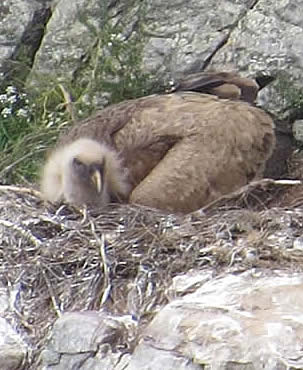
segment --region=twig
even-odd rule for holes
[[[38,198],[42,198],[42,196],[41,192],[31,188],[20,187],[12,185],[0,185],[0,191],[9,191],[23,193],[32,195]]]
[[[44,279],[48,288],[49,294],[53,304],[54,309],[58,317],[61,317],[61,311],[59,306],[55,297],[54,290],[44,270],[41,265],[40,261],[37,261],[37,265],[39,266],[42,273]]]
[[[282,179],[280,180],[274,180],[274,184],[279,185],[301,185],[302,183],[302,181],[300,180],[294,180]]]
[[[259,187],[267,188],[271,185],[282,186],[290,186],[299,185],[303,182],[299,180],[286,180],[261,179],[263,180],[254,181],[229,194],[221,196],[220,198],[216,199],[199,210],[192,213],[199,212],[204,212],[223,202],[234,200],[241,197],[241,196],[250,194],[253,190]]]
[[[59,86],[61,90],[65,101],[64,100],[64,105],[71,118],[72,121],[75,121],[75,116],[73,104],[72,99],[70,94],[62,84],[59,84]]]
[[[18,232],[32,242],[37,248],[41,246],[42,244],[43,243],[30,232],[30,231],[23,228],[19,225],[17,225],[9,221],[0,219],[0,225],[2,225],[8,228],[12,228],[14,230]]]
[[[101,306],[105,303],[109,296],[111,290],[111,286],[110,275],[109,273],[110,269],[107,263],[107,260],[105,248],[105,237],[103,232],[101,235],[101,240],[99,237],[96,233],[94,224],[91,220],[91,230],[95,238],[95,239],[99,245],[100,250],[100,254],[103,265],[104,278],[104,282],[103,286],[104,286],[103,292],[101,300]]]

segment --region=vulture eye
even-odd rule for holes
[[[87,172],[88,170],[86,165],[77,158],[73,158],[72,165],[76,174],[82,176],[87,176]]]
[[[82,168],[86,166],[77,158],[73,158],[73,166],[75,166],[77,168]]]

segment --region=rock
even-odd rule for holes
[[[171,350],[168,348],[162,348],[158,349],[156,344],[152,342],[150,343],[143,343],[139,346],[131,360],[126,370],[150,370],[155,369],[176,370],[174,369],[183,370],[201,370],[201,366],[192,362],[192,360],[186,357],[181,355],[177,351]]]
[[[129,356],[127,353],[123,354],[125,350],[123,346],[125,339],[131,334],[134,323],[129,317],[122,318],[114,317],[104,312],[87,311],[83,312],[64,313],[56,322],[53,328],[51,338],[48,345],[42,353],[42,368],[50,370],[65,370],[78,368],[82,370],[107,369],[123,369],[125,362]]]
[[[302,87],[302,70],[298,50],[302,50],[303,44],[303,22],[298,17],[302,9],[302,4],[299,2],[295,3],[289,0],[280,2],[264,0],[254,2],[253,6],[239,19],[237,24],[230,34],[229,40],[225,47],[220,49],[212,61],[212,67],[217,68],[223,65],[230,65],[234,68],[239,69],[253,75],[259,71],[286,72],[292,81]],[[288,102],[284,100],[276,93],[275,84],[273,84],[259,94],[259,101],[262,106],[271,111],[277,113],[281,113],[287,106]]]
[[[299,121],[299,119],[294,122],[292,127],[293,133],[294,138],[301,143],[303,142],[303,121],[301,118]]]
[[[26,346],[20,336],[16,333],[5,319],[0,317],[0,366],[1,370],[19,370],[23,368],[25,361],[27,350]]]
[[[194,0],[189,3],[181,0],[177,5],[175,1],[169,1],[165,2],[157,1],[150,2],[148,5],[145,20],[147,31],[150,36],[145,45],[144,50],[144,68],[152,73],[157,73],[170,74],[174,77],[178,77],[188,73],[199,71],[208,64],[206,63],[226,41],[229,33],[228,27],[236,22],[242,13],[249,9],[249,1],[245,1],[240,4],[223,2],[211,2]]]
[[[303,367],[301,340],[303,325],[299,318],[303,308],[303,274],[276,270],[247,270],[240,274],[224,274],[213,279],[209,272],[203,273],[197,271],[176,277],[170,289],[180,292],[183,296],[174,300],[162,309],[140,335],[141,339],[135,348],[133,354],[129,353],[130,349],[123,346],[134,333],[136,328],[135,322],[126,317],[114,317],[104,312],[82,312],[66,313],[55,323],[49,344],[42,354],[42,368],[50,370],[67,370],[76,367],[82,370],[95,369],[119,369],[136,370],[163,369],[198,370],[203,366],[207,369],[266,369],[271,370]]]
[[[0,286],[0,313],[1,315],[5,313],[5,311],[7,311],[9,307],[9,298],[7,294],[7,289],[4,287]]]
[[[46,0],[44,4],[34,0],[29,2],[22,0],[5,0],[0,6],[0,15],[1,19],[0,23],[1,39],[0,68],[1,73],[9,83],[10,78],[18,77],[18,81],[25,79],[31,67],[36,52],[40,45],[41,40],[44,34],[44,28],[51,15],[51,10]]]
[[[1,4],[0,9],[1,19],[0,23],[1,37],[1,44],[0,63],[2,64],[5,59],[10,57],[13,53],[20,43],[22,35],[26,28],[26,26],[30,21],[35,11],[40,7],[39,2],[34,0],[29,2],[25,0],[4,0]],[[22,19],[22,22],[19,21]]]
[[[91,49],[98,38],[87,24],[89,23],[97,30],[102,28],[102,24],[106,19],[101,19],[100,14],[108,14],[112,24],[124,25],[117,35],[113,33],[111,37],[118,37],[125,40],[138,33],[138,25],[141,21],[144,28],[143,70],[161,79],[178,78],[186,74],[202,70],[210,63],[212,68],[240,70],[243,75],[254,75],[260,72],[273,73],[284,71],[290,74],[295,83],[302,85],[301,57],[298,52],[301,48],[302,23],[295,17],[300,11],[300,5],[294,5],[289,1],[278,3],[271,1],[251,1],[237,2],[193,1],[189,3],[183,0],[162,2],[157,1],[142,3],[134,2],[132,6],[123,6],[124,2],[101,9],[97,0],[91,0],[89,4],[81,0],[68,5],[63,1],[59,1],[56,5],[40,47],[36,55],[30,80],[34,79],[37,74],[47,74],[62,77],[76,78],[76,72],[79,67],[79,61],[88,57]],[[271,88],[267,88],[260,94],[259,103],[274,112],[281,112],[286,102],[277,94],[275,84]],[[104,54],[110,53],[110,41],[108,45],[102,45]],[[83,19],[89,19],[86,25]],[[292,23],[292,17],[297,20]]]
[[[303,273],[287,273],[283,271],[256,271],[250,270],[238,275],[228,274],[208,281],[194,292],[172,302],[162,309],[143,333],[143,337],[135,349],[127,369],[135,370],[140,369],[197,369],[203,366],[208,369],[276,369],[303,368],[301,340],[303,325],[299,318],[303,308]],[[201,281],[206,278],[202,274]]]

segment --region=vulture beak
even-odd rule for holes
[[[98,193],[101,193],[102,187],[102,176],[99,170],[97,169],[92,173],[91,178],[91,179],[96,188]]]

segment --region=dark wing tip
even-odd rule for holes
[[[263,89],[265,87],[276,79],[276,76],[270,75],[260,74],[256,76],[255,80],[257,83],[259,87],[259,90]]]

